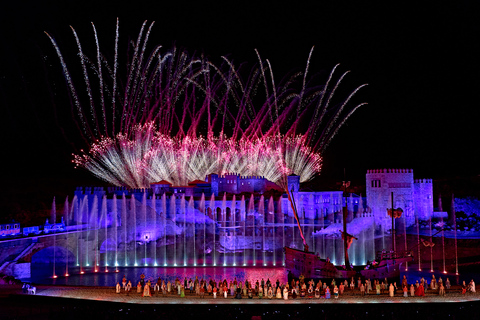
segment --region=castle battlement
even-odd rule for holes
[[[367,174],[384,173],[413,173],[413,169],[403,169],[392,168],[388,169],[371,169],[367,170]]]
[[[416,179],[415,178],[414,183],[419,184],[432,184],[432,182],[433,184],[432,179]]]

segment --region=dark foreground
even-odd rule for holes
[[[408,320],[413,319],[480,319],[480,304],[479,295],[475,294],[461,295],[453,291],[444,298],[434,294],[423,297],[411,297],[405,298],[399,295],[392,298],[385,295],[379,296],[373,295],[362,297],[358,295],[346,295],[338,299],[298,299],[285,301],[278,299],[249,299],[235,300],[230,297],[226,299],[200,298],[193,296],[182,298],[171,296],[166,297],[158,296],[144,298],[136,294],[129,296],[117,294],[111,288],[47,287],[40,288],[37,295],[22,294],[18,287],[0,287],[0,319],[80,319],[84,320],[105,319],[219,319],[227,320],[238,319],[337,319],[396,319]]]

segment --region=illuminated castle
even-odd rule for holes
[[[284,261],[284,246],[303,249],[299,228],[294,217],[292,206],[286,194],[282,194],[276,186],[262,177],[244,177],[234,174],[209,174],[204,181],[192,181],[186,186],[174,186],[168,181],[152,183],[150,189],[102,188],[78,188],[71,207],[74,211],[67,221],[68,225],[83,231],[78,242],[84,245],[79,250],[85,263],[101,260],[105,263],[112,263],[113,257],[124,265],[181,265],[185,266],[208,265],[281,265]],[[309,248],[323,257],[328,257],[337,265],[343,264],[343,246],[340,231],[343,219],[343,207],[347,207],[347,231],[357,237],[349,252],[353,264],[364,264],[375,257],[375,251],[381,248],[388,249],[389,242],[384,240],[391,228],[391,220],[386,213],[391,206],[391,195],[393,191],[394,207],[403,209],[402,221],[409,225],[414,223],[416,214],[422,221],[433,216],[432,180],[414,180],[412,169],[381,169],[368,171],[366,176],[367,190],[366,199],[354,194],[344,195],[343,191],[301,191],[298,176],[290,175],[287,182],[292,194],[302,230]],[[92,238],[92,230],[104,230],[104,237]],[[91,255],[87,248],[98,247],[99,257]],[[272,188],[278,191],[269,192]]]

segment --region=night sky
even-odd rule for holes
[[[78,65],[77,50],[69,25],[76,28],[85,51],[94,52],[94,40],[90,21],[98,30],[103,53],[113,55],[116,17],[120,18],[120,39],[135,39],[144,20],[156,21],[149,43],[169,48],[174,44],[191,52],[202,52],[214,60],[225,54],[237,64],[245,62],[252,67],[256,62],[255,49],[271,61],[276,77],[280,78],[288,72],[303,70],[311,47],[315,46],[311,67],[311,73],[327,73],[339,62],[341,71],[352,70],[341,87],[347,92],[364,83],[369,85],[357,94],[354,103],[369,102],[349,119],[324,155],[324,169],[319,179],[342,180],[345,167],[348,180],[363,181],[367,168],[413,168],[417,178],[475,177],[479,174],[478,123],[480,112],[478,95],[480,84],[480,21],[476,1],[453,1],[447,5],[432,1],[395,2],[385,1],[374,4],[358,1],[343,5],[336,1],[291,2],[288,6],[278,3],[249,5],[245,2],[224,2],[191,5],[178,1],[147,1],[135,1],[125,6],[106,1],[4,1],[0,13],[0,90],[3,179],[1,203],[10,202],[18,206],[39,192],[50,199],[55,195],[72,194],[74,185],[102,184],[87,172],[73,169],[71,154],[84,146],[72,133],[71,118],[67,118],[70,103],[57,56],[44,31],[54,36],[68,60]],[[73,80],[82,81],[80,76]]]

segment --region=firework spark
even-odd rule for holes
[[[337,65],[332,70],[325,84],[313,85],[308,73],[313,48],[308,57],[305,71],[293,75],[277,84],[269,60],[263,61],[258,53],[258,64],[244,81],[241,75],[243,70],[237,69],[231,61],[222,56],[223,65],[217,66],[202,56],[196,57],[174,48],[163,53],[159,45],[148,55],[146,49],[153,22],[145,32],[147,21],[143,24],[136,41],[131,43],[133,54],[125,69],[124,82],[120,81],[118,55],[119,29],[117,20],[114,63],[110,66],[101,52],[95,27],[92,23],[95,38],[96,58],[91,60],[84,54],[77,32],[72,28],[77,43],[88,99],[83,103],[59,48],[54,39],[47,33],[57,53],[80,120],[82,135],[89,145],[88,151],[73,155],[75,165],[86,169],[101,179],[115,185],[141,188],[160,180],[167,180],[176,185],[184,185],[193,180],[202,180],[210,173],[224,174],[233,172],[243,176],[262,176],[282,187],[286,186],[286,176],[293,173],[300,176],[302,182],[307,181],[320,172],[323,152],[340,128],[352,113],[364,103],[348,108],[350,100],[363,85],[356,88],[341,102],[333,103],[333,95],[348,72],[344,73],[335,81]],[[95,78],[99,84],[98,106],[90,82]]]

